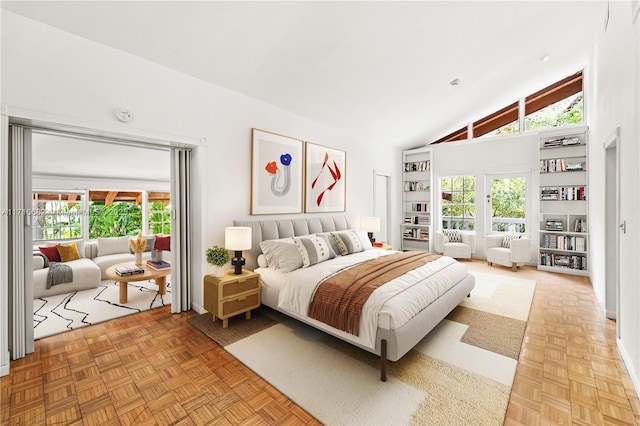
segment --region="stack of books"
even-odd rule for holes
[[[115,272],[120,276],[127,276],[139,274],[143,274],[144,273],[144,269],[143,269],[138,266],[134,264],[135,265],[128,265],[120,266],[115,269]]]
[[[155,270],[160,270],[169,269],[170,267],[170,263],[166,261],[163,261],[163,260],[155,262],[151,260],[148,260],[146,265]]]

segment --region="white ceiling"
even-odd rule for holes
[[[429,142],[543,87],[584,68],[587,62],[597,13],[603,2],[591,1],[516,1],[376,2],[304,1],[298,2],[128,1],[116,2],[86,1],[2,1],[2,8],[147,59],[217,85],[225,87],[359,136],[381,140],[396,146]],[[455,78],[461,79],[461,86],[452,89],[448,83]],[[545,63],[539,59],[548,53],[551,57]]]
[[[100,142],[93,142],[56,135],[34,132],[32,138],[32,171],[34,175],[56,177],[76,177],[79,181],[89,176],[93,179],[101,179],[109,181],[140,180],[165,184],[170,181],[170,152],[166,150],[148,149],[127,145],[116,145]],[[90,189],[113,189],[113,187],[93,187]]]

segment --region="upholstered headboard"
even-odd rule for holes
[[[246,261],[246,268],[252,270],[257,269],[257,258],[261,253],[259,243],[265,240],[278,239],[324,232],[338,231],[350,229],[359,229],[356,219],[343,215],[338,216],[312,217],[293,219],[265,220],[250,220],[246,221],[238,220],[234,220],[234,226],[246,226],[252,228],[252,249],[243,251],[243,256]]]

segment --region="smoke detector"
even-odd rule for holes
[[[116,111],[116,117],[119,121],[124,122],[129,122],[133,119],[133,115],[132,114],[128,109],[122,108],[118,108]]]

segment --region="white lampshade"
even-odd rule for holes
[[[225,227],[225,248],[229,250],[239,251],[251,249],[252,245],[251,227],[241,227],[235,226],[233,227]]]
[[[360,223],[362,231],[363,230],[367,232],[379,232],[380,230],[380,218],[378,217],[362,217]]]

